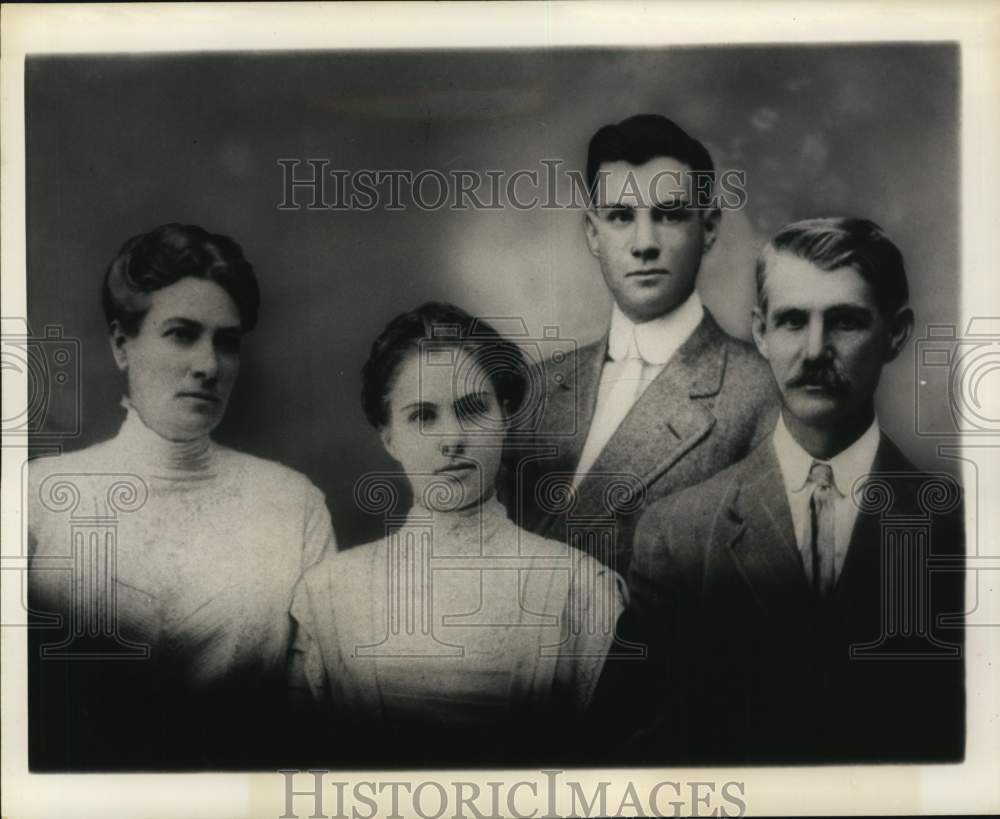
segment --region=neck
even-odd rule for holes
[[[126,398],[121,402],[127,412],[118,437],[128,446],[130,457],[145,473],[155,477],[191,477],[195,476],[210,477],[213,473],[213,445],[207,433],[191,440],[175,441],[167,439],[145,424],[137,410]]]
[[[655,314],[642,314],[638,313],[626,306],[617,303],[618,308],[625,317],[634,324],[638,325],[661,319],[676,312],[687,303],[694,293],[695,289],[692,289],[667,309]]]
[[[820,460],[829,460],[852,445],[868,430],[875,418],[874,403],[870,401],[864,409],[853,417],[837,423],[835,426],[818,427],[805,424],[786,410],[782,409],[783,420],[791,435],[800,446],[813,457]]]
[[[495,491],[491,491],[470,504],[454,509],[436,509],[415,501],[413,511],[420,515],[428,514],[438,517],[449,517],[457,519],[471,518],[481,511],[490,511],[497,502]]]

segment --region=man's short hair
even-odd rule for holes
[[[587,176],[588,188],[593,197],[600,167],[604,163],[623,161],[633,165],[642,165],[654,158],[669,157],[684,163],[700,176],[708,181],[708,187],[714,184],[715,172],[711,156],[705,147],[670,119],[658,114],[638,114],[613,125],[605,125],[595,133],[589,144],[587,164]]]
[[[763,248],[756,262],[757,300],[762,309],[766,309],[766,269],[768,257],[777,252],[788,253],[809,262],[825,272],[844,267],[852,267],[872,287],[878,307],[884,316],[891,316],[907,304],[909,297],[908,285],[902,254],[878,224],[866,219],[833,217],[801,220],[781,228]]]

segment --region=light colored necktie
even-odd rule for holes
[[[833,471],[829,464],[814,462],[811,466],[807,483],[812,485],[809,507],[811,524],[810,528],[809,571],[814,589],[821,599],[827,598],[832,592],[836,579],[835,501],[841,496],[834,483]]]
[[[577,469],[576,480],[577,485],[590,469],[603,449],[632,407],[643,383],[643,375],[644,361],[639,352],[637,342],[633,331],[625,358],[621,362],[618,374],[607,393],[606,399],[595,416]]]

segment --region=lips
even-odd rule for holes
[[[469,462],[456,462],[440,468],[435,471],[439,474],[450,474],[461,473],[474,470],[476,468],[474,464]]]
[[[217,403],[219,402],[219,397],[212,393],[199,391],[187,391],[178,393],[178,397],[185,397],[194,398],[206,401]]]
[[[652,268],[650,269],[644,269],[632,271],[626,274],[626,277],[644,277],[653,275],[664,276],[669,275],[669,270],[660,268]]]
[[[792,380],[788,387],[802,390],[808,393],[821,394],[839,394],[845,391],[846,383],[839,379],[800,379]]]

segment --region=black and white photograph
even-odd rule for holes
[[[493,10],[419,4],[318,4],[308,47],[290,38],[182,42],[182,33],[224,26],[218,5],[106,6],[94,16],[118,26],[113,46],[72,48],[65,24],[51,28],[53,48],[6,5],[29,47],[16,40],[17,107],[4,95],[4,757],[16,747],[19,782],[109,782],[139,773],[168,792],[176,776],[253,774],[270,795],[225,816],[736,815],[837,812],[1000,808],[1000,792],[981,773],[1000,764],[996,667],[999,551],[992,522],[1000,425],[1000,303],[995,284],[999,15],[987,5],[959,4],[954,19],[906,32],[825,35],[818,11],[806,36],[726,37],[715,3],[674,38],[668,21],[690,5],[544,4],[558,21],[621,18],[600,40],[491,42],[475,24]],[[365,16],[403,39],[393,45],[316,34],[339,20],[359,31]],[[440,45],[407,31],[389,12],[442,27]],[[308,9],[276,4],[264,14],[309,25]],[[774,773],[794,784],[778,797],[754,779]],[[621,39],[628,22],[649,25],[651,42]],[[43,12],[84,22],[89,12],[72,5]],[[498,3],[500,25],[532,10]],[[150,794],[142,816],[175,815]],[[467,43],[449,39],[449,21],[473,31]],[[910,783],[894,803],[887,785],[895,775]]]

